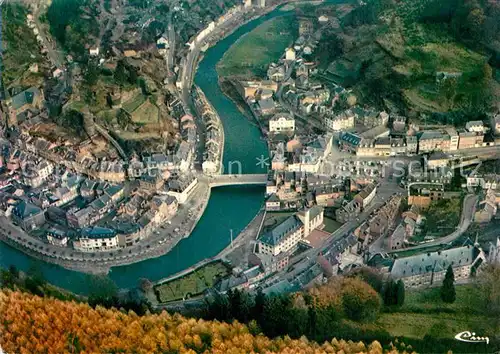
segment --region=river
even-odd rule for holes
[[[258,213],[263,201],[264,188],[253,186],[234,186],[213,189],[205,212],[190,236],[180,242],[166,255],[129,265],[112,268],[109,277],[121,288],[135,287],[141,277],[154,281],[167,277],[191,266],[204,259],[215,256],[230,243],[230,234],[238,235],[254,217]],[[265,173],[268,154],[266,145],[257,126],[242,114],[234,103],[223,94],[219,87],[216,66],[227,50],[241,37],[269,19],[291,13],[278,8],[263,16],[244,24],[230,35],[207,50],[195,76],[195,82],[203,91],[207,98],[218,112],[223,124],[225,133],[224,159],[223,164],[226,173]],[[89,275],[65,269],[59,266],[36,260],[0,241],[0,267],[17,266],[20,270],[27,271],[31,266],[36,266],[50,283],[78,294],[89,294]],[[340,2],[330,0],[326,3]]]
[[[213,257],[229,244],[231,229],[236,236],[253,219],[262,205],[264,188],[255,186],[235,186],[212,189],[211,196],[205,212],[190,236],[180,242],[166,255],[129,265],[112,268],[109,276],[121,289],[136,286],[140,278],[147,278],[153,281],[167,277],[191,266],[206,258]],[[200,87],[219,114],[223,123],[225,132],[224,167],[232,166],[232,173],[237,173],[240,165],[242,173],[264,173],[267,167],[265,164],[257,165],[257,158],[267,158],[267,149],[265,141],[261,139],[259,129],[241,113],[233,102],[222,93],[219,87],[216,65],[228,48],[242,36],[270,18],[285,14],[277,10],[246,24],[208,50],[199,65],[194,82]],[[13,264],[25,272],[34,265],[41,270],[48,282],[82,295],[89,294],[89,275],[65,269],[59,266],[36,260],[0,241],[0,267],[7,267]]]

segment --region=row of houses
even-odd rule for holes
[[[376,195],[377,187],[374,183],[371,183],[366,186],[357,194],[354,197],[351,201],[344,201],[343,205],[335,211],[336,218],[338,222],[344,223],[353,220],[372,202]]]
[[[475,130],[458,132],[455,128],[447,128],[445,131],[437,130],[419,132],[415,135],[410,135],[403,137],[398,137],[380,136],[372,138],[366,137],[366,131],[363,135],[346,132],[340,135],[340,147],[342,150],[354,153],[358,156],[368,157],[381,156],[411,155],[440,151],[438,152],[449,152],[492,145],[494,142],[485,142],[483,133]],[[389,135],[389,128],[380,128],[381,134]]]
[[[299,139],[294,139],[288,142],[286,148],[283,142],[277,144],[272,152],[272,162],[271,167],[273,170],[277,170],[293,172],[299,172],[318,173],[326,159],[332,150],[333,138],[331,134],[325,134],[327,135],[320,136],[310,142],[302,145]]]
[[[478,244],[466,244],[464,246],[443,250],[418,254],[411,256],[401,258],[391,259],[387,255],[379,254],[375,255],[368,263],[368,265],[374,266],[381,270],[385,275],[395,280],[403,280],[406,288],[414,288],[436,286],[440,286],[444,279],[447,270],[450,265],[453,270],[456,283],[467,282],[471,276],[477,274],[487,261],[487,257]]]

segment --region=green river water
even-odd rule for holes
[[[129,265],[112,268],[109,277],[121,288],[129,288],[137,285],[140,278],[147,278],[154,281],[167,277],[191,266],[202,260],[216,255],[229,244],[231,230],[235,236],[256,216],[263,202],[264,188],[256,186],[233,186],[213,189],[205,212],[190,236],[180,242],[166,255]],[[241,37],[264,22],[274,17],[286,15],[291,13],[276,9],[266,15],[247,23],[209,49],[200,63],[194,82],[201,88],[220,116],[225,130],[224,165],[226,172],[231,165],[233,173],[237,173],[237,169],[240,165],[243,174],[257,173],[265,173],[267,166],[257,164],[259,157],[268,158],[267,147],[256,125],[243,115],[232,101],[222,93],[218,84],[216,65],[227,50]],[[88,275],[36,260],[0,241],[0,267],[7,267],[12,264],[25,271],[34,265],[41,270],[45,278],[52,284],[80,294],[88,294],[90,285]]]

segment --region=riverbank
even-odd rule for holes
[[[183,232],[173,233],[170,241],[161,245],[161,249],[151,249],[163,236],[152,235],[150,248],[142,247],[140,260],[136,258],[124,259],[118,262],[103,264],[103,268],[96,267],[90,253],[85,261],[85,270],[62,261],[54,262],[53,256],[41,257],[32,257],[24,249],[18,250],[0,241],[0,265],[6,268],[13,263],[21,269],[28,269],[35,258],[44,259],[48,262],[37,262],[37,267],[41,270],[48,281],[76,293],[88,293],[87,277],[82,271],[102,274],[112,267],[108,275],[120,288],[130,288],[136,286],[139,278],[147,278],[153,282],[192,267],[207,259],[215,257],[226,249],[230,241],[230,229],[237,235],[246,228],[261,208],[264,193],[261,187],[245,186],[217,188],[209,193],[208,185],[206,191],[210,199],[200,201],[200,208],[197,212],[193,211],[196,217],[183,225]],[[197,74],[197,84],[203,91],[212,105],[219,114],[225,131],[232,134],[225,134],[224,161],[240,161],[244,169],[243,173],[262,173],[262,168],[256,165],[256,158],[266,154],[267,149],[260,137],[260,133],[238,109],[218,88],[215,66],[225,52],[238,38],[272,17],[282,15],[277,12],[251,22],[256,17],[261,17],[274,9],[269,8],[242,23],[232,24],[232,28],[224,33],[224,39],[205,52],[201,64],[197,63],[201,68]],[[43,243],[38,246],[42,249],[50,245]],[[69,257],[71,249],[64,251]],[[195,191],[194,196],[200,196],[199,192]],[[190,208],[183,208],[187,214]],[[129,258],[124,253],[122,257]]]
[[[201,261],[190,267],[170,276],[155,282],[155,286],[157,286],[169,282],[187,275],[206,265],[216,261],[221,261],[233,267],[246,267],[248,254],[254,251],[257,237],[262,225],[265,215],[265,210],[261,210],[236,237],[234,242],[225,248],[215,256]],[[167,303],[159,303],[156,301],[152,301],[153,306],[158,309],[178,307],[180,302],[185,302],[183,301],[175,301]],[[191,303],[199,301],[203,296],[201,295],[188,300]],[[149,300],[156,300],[156,295],[153,293],[148,295]]]
[[[200,181],[193,194],[199,198],[190,198],[179,210],[172,220],[170,224],[166,224],[151,235],[144,243],[133,247],[103,252],[78,252],[73,249],[54,246],[28,235],[21,229],[16,227],[5,219],[0,229],[0,241],[4,242],[14,248],[44,262],[55,264],[67,269],[94,275],[107,275],[112,267],[128,265],[164,255],[168,253],[184,238],[189,236],[195,228],[207,207],[210,196],[210,189],[207,183]],[[196,216],[188,215],[191,210],[197,210]],[[27,235],[27,237],[20,237],[20,235]],[[165,238],[165,242],[159,243]],[[179,231],[175,232],[178,227]]]
[[[259,115],[247,104],[239,94],[236,89],[235,83],[233,82],[234,78],[223,78],[219,78],[219,83],[221,90],[227,98],[233,102],[244,116],[248,119],[250,123],[255,124],[259,128],[262,138],[266,138],[266,130],[259,119]]]
[[[203,131],[199,133],[203,138],[205,144],[204,149],[208,148],[207,147],[206,132],[207,122],[203,121],[204,115],[208,111],[212,118],[215,118],[217,125],[216,131],[219,133],[219,137],[218,141],[214,141],[218,144],[217,159],[216,161],[211,161],[216,164],[216,170],[218,174],[224,174],[223,163],[224,152],[225,138],[225,133],[222,122],[218,113],[215,109],[210,103],[203,92],[200,88],[196,86],[195,90],[197,93],[200,102],[195,102],[201,104],[202,108],[195,104],[197,110],[198,116],[202,122],[203,126]],[[203,169],[203,163],[202,166]]]

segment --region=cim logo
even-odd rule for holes
[[[484,343],[489,344],[489,337],[485,337],[477,336],[476,333],[468,331],[464,331],[464,332],[459,333],[455,336],[455,340],[456,339],[463,342],[474,343]]]

